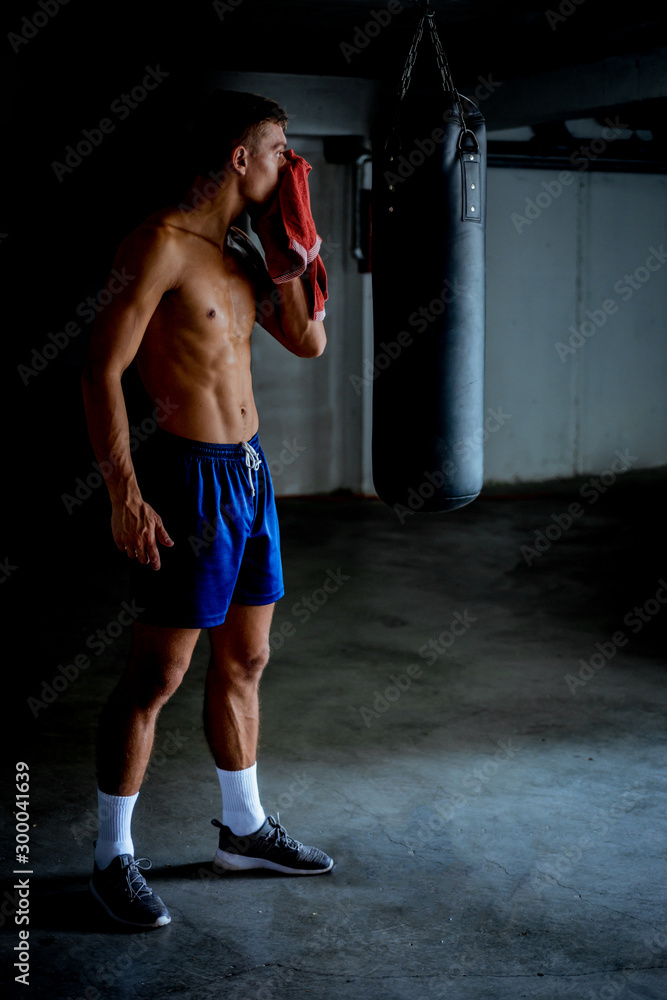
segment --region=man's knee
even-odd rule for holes
[[[135,660],[131,666],[126,679],[127,684],[130,688],[136,705],[140,710],[160,709],[171,697],[179,687],[188,668],[190,662],[182,658],[165,661],[151,658],[144,658],[140,660]]]
[[[258,680],[269,662],[270,650],[268,642],[259,645],[242,649],[237,654],[235,658],[235,664],[236,670],[243,677],[251,681]]]
[[[247,647],[241,647],[226,653],[214,655],[212,663],[213,669],[239,683],[257,683],[269,661],[270,648],[268,642]]]
[[[121,684],[122,696],[127,697],[128,691],[136,706],[143,710],[160,709],[176,691],[189,667],[199,630],[168,630],[146,625],[140,627],[135,623],[132,650],[128,667]]]
[[[260,675],[268,664],[270,656],[270,648],[268,642],[254,650],[248,652],[243,662],[243,666],[247,673],[251,675],[256,674]]]

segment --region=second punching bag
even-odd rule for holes
[[[482,489],[484,388],[486,148],[484,119],[474,104],[454,90],[431,15],[422,17],[408,66],[412,65],[424,22],[427,18],[443,78],[441,86],[408,91],[410,79],[407,68],[395,115],[373,142],[372,244],[371,249],[374,327],[373,411],[373,477],[377,493],[388,505],[418,512],[446,512],[472,502]]]

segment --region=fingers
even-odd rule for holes
[[[156,522],[154,535],[147,546],[147,553],[148,561],[154,570],[159,570],[161,563],[157,542],[169,547],[175,544],[168,534],[159,516]]]
[[[160,568],[161,562],[158,543],[170,547],[175,544],[164,527],[161,517],[147,504],[141,503],[138,508],[124,507],[114,511],[112,518],[112,531],[118,549],[126,554],[129,559],[136,560],[141,566],[149,566],[156,571]]]
[[[169,546],[173,546],[174,544],[173,540],[171,539],[163,525],[161,519],[159,519],[156,526],[156,536],[158,540],[163,544]]]
[[[125,552],[129,559],[136,560],[139,564],[147,566],[151,565],[153,569],[158,569],[160,565],[159,556],[155,545],[151,546],[149,542],[145,545],[139,541],[137,549],[130,546],[125,546]]]
[[[160,555],[157,542],[169,547],[175,545],[163,525],[162,520],[158,517],[154,525],[154,529],[150,531],[147,538],[141,540],[137,548],[133,549],[129,545],[126,549],[129,558],[137,559],[140,564],[146,566],[150,565],[153,570],[159,570],[161,565]]]
[[[125,546],[124,550],[129,558],[134,560],[134,559],[143,564],[150,560],[147,555],[147,553],[142,543],[138,541],[138,547],[134,548],[130,545]]]
[[[150,565],[153,570],[159,570],[161,564],[160,557],[155,538],[154,535],[147,544],[146,547],[146,559],[143,563],[143,565]]]

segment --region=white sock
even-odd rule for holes
[[[230,828],[236,836],[246,836],[257,831],[267,819],[260,802],[255,763],[251,767],[236,771],[227,771],[216,767],[222,795],[222,823]]]
[[[131,835],[131,821],[133,809],[139,793],[127,796],[116,796],[107,794],[98,789],[98,836],[95,847],[94,859],[99,869],[105,869],[119,854],[127,854],[134,855],[134,847]]]

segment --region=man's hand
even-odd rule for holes
[[[126,552],[129,558],[136,559],[143,565],[150,565],[153,570],[158,570],[161,564],[157,542],[170,547],[175,544],[168,534],[159,515],[141,499],[113,505],[111,524],[114,540],[119,550]]]

